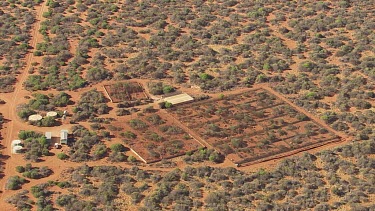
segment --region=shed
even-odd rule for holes
[[[21,145],[22,141],[20,140],[13,140],[11,144],[12,147]]]
[[[60,144],[68,144],[68,130],[61,130],[60,133]]]
[[[173,105],[189,102],[194,100],[194,98],[189,95],[185,93],[181,94],[180,94],[164,98],[163,100],[166,102],[168,102],[172,104]]]
[[[52,137],[52,132],[46,132],[45,134],[45,138],[46,136],[47,141],[51,141]]]
[[[23,148],[22,146],[17,145],[13,147],[12,148],[12,153],[15,154],[21,153]]]
[[[29,121],[38,121],[42,119],[42,116],[38,114],[33,114],[35,115],[30,115],[28,118]]]

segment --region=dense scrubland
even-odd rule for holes
[[[190,210],[194,209],[213,210],[311,210],[371,210],[375,208],[373,199],[375,195],[374,183],[375,141],[364,141],[313,154],[306,153],[300,156],[286,159],[280,162],[276,168],[270,171],[262,169],[253,173],[246,173],[231,167],[225,168],[218,168],[207,166],[187,166],[183,169],[174,169],[168,172],[144,170],[135,166],[131,168],[124,168],[113,166],[92,166],[84,165],[80,167],[66,169],[62,181],[52,181],[34,186],[29,190],[24,190],[7,200],[19,209],[28,208],[35,203],[26,195],[29,191],[37,200],[35,204],[39,209],[52,210],[52,207],[70,210],[131,210],[137,208],[141,210]],[[28,171],[30,167],[20,169]]]
[[[33,11],[34,6],[40,4],[41,1],[26,0],[17,3],[14,1],[3,1],[0,3],[1,7],[0,12],[0,36],[1,34],[0,43],[0,92],[10,92],[14,90],[13,85],[16,81],[16,75],[22,71],[21,69],[25,64],[25,56],[27,53],[29,48],[30,34],[30,30],[35,20]]]
[[[14,195],[6,200],[20,210],[36,209],[41,210],[65,209],[70,210],[256,210],[374,210],[375,103],[375,53],[374,49],[375,29],[374,5],[372,1],[347,0],[337,1],[298,1],[248,0],[212,1],[128,0],[121,2],[114,1],[74,0],[9,0],[0,2],[0,93],[10,93],[19,84],[29,91],[28,102],[17,106],[8,103],[0,106],[15,106],[20,119],[10,121],[24,121],[31,114],[57,110],[60,119],[65,108],[71,111],[68,124],[58,119],[46,118],[34,124],[41,128],[70,124],[74,142],[63,152],[54,155],[42,132],[26,130],[18,134],[24,143],[26,163],[13,169],[14,175],[8,175],[5,188]],[[249,168],[217,167],[227,154],[224,147],[229,145],[237,153],[246,150],[253,142],[233,137],[242,134],[238,129],[249,129],[241,125],[224,130],[222,125],[209,124],[195,129],[204,138],[223,145],[222,153],[209,149],[195,147],[197,151],[188,153],[180,160],[164,161],[159,165],[143,165],[129,153],[128,147],[142,141],[149,141],[148,153],[160,160],[162,155],[180,153],[191,139],[186,130],[173,124],[152,107],[129,108],[149,102],[120,102],[115,110],[100,88],[105,83],[117,84],[134,79],[143,80],[143,85],[147,84],[147,92],[153,95],[167,94],[179,88],[204,95],[218,95],[223,105],[193,107],[205,119],[213,115],[241,120],[252,126],[257,126],[251,119],[262,118],[261,113],[251,111],[251,115],[236,115],[228,113],[226,96],[218,93],[256,86],[268,86],[308,112],[322,120],[353,143],[313,154],[308,153],[280,161],[274,169],[263,169],[250,173]],[[264,134],[261,138],[271,144],[274,140],[272,130],[279,129],[280,137],[289,135],[278,120],[260,126]],[[271,114],[286,110],[290,117],[306,123],[311,120],[288,106],[269,108]],[[38,32],[31,29],[37,18],[35,14],[42,4],[48,8],[43,14]],[[52,160],[58,165],[75,166],[63,170],[59,176],[55,174],[54,166],[43,165]],[[326,133],[325,127],[304,126],[304,133]],[[235,105],[239,109],[245,106],[270,103],[273,99]],[[166,137],[173,147],[167,152],[159,147]],[[31,37],[39,36],[35,50],[30,45]],[[20,73],[25,73],[25,83],[17,84]],[[186,114],[183,108],[175,107],[171,112]],[[301,144],[302,137],[293,139],[294,146]],[[234,136],[226,141],[223,131]],[[269,150],[262,141],[257,148]],[[26,55],[32,55],[32,61],[26,61]],[[303,137],[315,141],[312,134]],[[0,114],[0,128],[5,120]],[[153,129],[145,130],[144,126],[153,125]],[[78,168],[77,163],[90,162]],[[6,163],[0,163],[3,170]],[[125,97],[117,93],[119,99]],[[189,119],[199,118],[193,115]]]
[[[271,83],[276,90],[294,100],[296,104],[320,116],[336,130],[347,131],[361,140],[368,139],[373,136],[371,125],[374,121],[374,112],[371,108],[374,104],[374,19],[371,13],[373,6],[370,1],[305,1],[301,2],[283,1],[218,1],[214,2],[200,1],[127,1],[123,3],[92,1],[49,1],[49,10],[44,15],[45,19],[39,32],[45,37],[43,42],[39,43],[34,54],[41,57],[42,62],[35,65],[35,73],[30,75],[24,86],[30,90],[39,90],[50,89],[69,90],[76,89],[105,80],[120,80],[132,78],[164,79],[173,80],[175,84],[196,85],[206,91],[220,91],[249,86],[255,83]]]

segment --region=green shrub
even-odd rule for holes
[[[210,80],[214,78],[214,77],[206,73],[201,73],[200,75],[199,73],[199,78],[204,81]]]
[[[72,186],[69,182],[65,181],[61,182],[58,182],[56,185],[61,188],[67,188]]]
[[[124,152],[125,150],[125,149],[124,145],[123,145],[119,143],[111,145],[111,147],[110,147],[112,151],[119,152]]]
[[[134,156],[130,155],[127,160],[129,162],[133,163],[137,161],[137,160]]]
[[[165,108],[170,108],[174,105],[173,104],[169,102],[165,102]]]
[[[35,132],[36,131],[23,130],[19,132],[18,136],[21,140],[25,140],[29,138],[39,138],[43,136],[43,134]]]
[[[100,159],[104,157],[107,153],[107,147],[103,144],[99,144],[95,146],[97,147],[96,148],[94,152],[94,156],[96,159]]]
[[[21,188],[22,184],[24,184],[26,181],[27,180],[18,176],[13,176],[9,178],[6,184],[6,189],[11,190],[16,190]]]
[[[38,51],[34,51],[33,55],[36,56],[41,56],[44,54],[42,52],[37,50]]]
[[[170,93],[174,91],[175,91],[173,87],[169,85],[165,85],[163,88],[163,93],[165,94]]]
[[[119,134],[122,135],[120,136],[131,139],[135,139],[137,136],[137,135],[130,131],[126,131]]]
[[[68,159],[68,155],[67,155],[64,153],[58,153],[57,155],[58,159],[63,160],[64,160]]]
[[[25,172],[25,168],[22,166],[17,166],[16,169],[17,172],[20,173],[21,173]]]
[[[127,158],[126,157],[124,154],[125,153],[115,151],[109,156],[108,160],[112,162],[122,162],[126,161]]]
[[[54,117],[48,116],[44,117],[41,121],[41,126],[46,127],[51,127],[55,126],[56,122]]]

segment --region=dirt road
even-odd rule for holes
[[[11,141],[17,137],[17,131],[15,130],[18,119],[16,109],[17,104],[19,104],[22,99],[30,93],[23,89],[23,84],[28,76],[28,71],[32,65],[33,59],[33,51],[34,50],[30,50],[26,56],[26,64],[21,73],[17,78],[17,82],[15,85],[15,89],[13,93],[8,94],[4,94],[2,97],[6,100],[7,103],[1,111],[5,111],[4,116],[11,121],[3,126],[6,127],[3,131],[5,134],[4,139],[2,144],[3,146],[2,155],[6,157],[9,156],[9,158],[5,161],[4,178],[2,178],[0,182],[0,186],[2,191],[1,196],[1,201],[5,200],[4,199],[4,195],[5,185],[8,178],[11,175],[15,173],[14,165],[12,165],[14,157],[11,152]],[[37,43],[41,42],[42,37],[39,33],[40,26],[43,19],[42,14],[47,11],[47,7],[44,2],[39,6],[35,7],[36,18],[36,22],[35,22],[31,32],[31,39],[29,44],[32,49],[36,48]]]

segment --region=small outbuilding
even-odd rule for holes
[[[53,111],[49,111],[51,112],[47,112],[46,116],[49,117],[57,117],[57,112]]]
[[[12,152],[13,154],[17,154],[22,153],[23,147],[18,145],[17,145],[13,147],[12,148]]]
[[[68,130],[61,130],[60,133],[60,144],[68,144]]]
[[[35,115],[30,115],[28,118],[29,121],[33,121],[33,122],[42,120],[42,116],[38,114],[33,114]]]
[[[168,102],[172,104],[173,105],[174,105],[190,102],[194,100],[194,98],[189,95],[185,93],[181,93],[183,94],[180,94],[164,98],[163,100],[166,102]]]
[[[47,141],[51,141],[52,137],[52,132],[46,132],[45,134],[45,138],[46,136]]]
[[[21,140],[13,140],[11,144],[12,147],[17,146],[21,146],[22,142]]]
[[[13,140],[11,144],[11,149],[13,154],[17,154],[22,152],[23,149],[22,142],[21,140]]]

